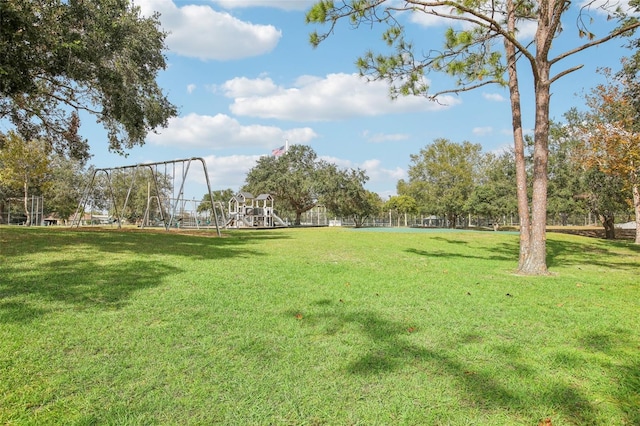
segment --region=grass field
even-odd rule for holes
[[[38,228],[0,227],[0,425],[214,425],[535,425],[549,418],[553,425],[640,425],[640,248],[627,242],[614,242],[560,234],[548,234],[548,262],[553,276],[533,278],[514,275],[518,248],[518,235],[488,232],[379,233],[362,230],[326,228],[228,232],[221,238],[205,235],[182,235],[174,232],[102,231]]]

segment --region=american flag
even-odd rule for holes
[[[285,147],[284,145],[280,147],[273,150],[272,151],[272,155],[277,157],[285,153]]]

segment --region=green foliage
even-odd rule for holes
[[[33,190],[40,193],[46,182],[50,164],[48,145],[40,140],[25,141],[14,132],[9,132],[8,136],[0,135],[1,142],[0,145],[0,180],[8,188],[18,191],[22,191],[25,196]]]
[[[322,179],[324,183],[321,192],[320,203],[324,204],[328,211],[339,217],[354,219],[356,227],[361,227],[364,221],[369,217],[380,211],[381,201],[378,195],[364,189],[364,185],[368,179],[364,172],[358,169],[340,170],[333,164],[324,170],[324,175]]]
[[[587,191],[590,209],[600,217],[609,238],[614,238],[613,221],[615,212],[626,212],[620,205],[620,193],[616,188],[621,184],[628,194],[624,198],[633,209],[636,218],[640,218],[640,194],[638,190],[640,183],[640,136],[637,123],[638,118],[637,101],[631,97],[635,91],[633,75],[627,80],[622,72],[614,77],[608,69],[599,70],[607,79],[607,84],[598,85],[584,96],[588,111],[580,113],[571,110],[572,128],[579,156],[578,162],[586,173]],[[640,243],[640,232],[636,232],[636,242]]]
[[[549,142],[549,176],[548,199],[548,212],[551,217],[557,216],[564,220],[568,214],[572,213],[576,214],[585,213],[587,209],[584,199],[581,195],[588,191],[584,186],[583,174],[584,170],[580,157],[579,142],[573,136],[569,130],[571,125],[562,125],[552,121]],[[571,111],[565,117],[570,117]]]
[[[53,213],[60,219],[66,220],[76,211],[79,202],[82,195],[82,191],[87,182],[87,174],[81,162],[73,159],[68,159],[58,155],[54,155],[51,162],[50,183],[44,191],[43,194],[45,202],[45,213]]]
[[[114,218],[123,218],[130,223],[139,223],[145,215],[147,208],[158,217],[160,216],[160,209],[162,209],[162,215],[166,217],[171,213],[170,208],[176,201],[170,201],[172,188],[171,176],[157,171],[153,171],[147,167],[136,168],[117,169],[110,171],[108,175],[100,172],[95,175],[98,180],[94,185],[96,194],[93,201],[97,207],[109,208],[109,214]],[[161,199],[165,203],[160,203]]]
[[[9,132],[7,136],[0,134],[0,184],[10,191],[19,192],[24,201],[24,208],[27,224],[31,224],[31,218],[30,209],[27,201],[30,195],[42,195],[42,190],[46,188],[49,182],[50,165],[49,148],[45,142],[38,140],[25,141],[14,132]]]
[[[402,195],[411,195],[418,203],[422,212],[443,215],[448,218],[450,226],[455,226],[456,219],[466,212],[466,203],[471,194],[478,176],[479,167],[481,159],[481,145],[465,142],[461,144],[454,143],[446,139],[436,139],[433,143],[420,150],[419,154],[411,155],[411,164],[408,171],[409,179],[407,183],[402,182],[398,187],[398,193]]]
[[[127,0],[71,1],[55,0],[17,0],[0,2],[0,117],[11,122],[18,133],[28,140],[40,137],[49,141],[58,151],[83,160],[88,159],[88,144],[78,133],[80,122],[77,110],[85,111],[95,115],[108,131],[109,149],[121,153],[136,145],[143,145],[146,135],[157,127],[166,125],[168,118],[177,114],[176,108],[170,104],[155,81],[158,72],[167,66],[163,55],[165,34],[159,30],[158,17],[142,18],[138,9]]]
[[[618,176],[607,174],[597,168],[593,167],[586,170],[583,176],[585,186],[589,190],[582,196],[586,200],[589,208],[600,220],[605,230],[606,237],[610,239],[615,239],[615,214],[626,210],[627,206],[623,180]]]
[[[50,164],[48,147],[46,143],[37,140],[25,141],[17,134],[13,132],[9,132],[6,136],[0,134],[0,181],[7,187],[14,190],[22,191],[24,195],[34,189],[39,193],[45,183],[49,170]]]
[[[340,170],[336,166],[318,158],[316,153],[311,147],[303,145],[291,145],[285,154],[278,156],[261,157],[255,166],[248,173],[242,190],[253,194],[268,193],[274,196],[280,218],[284,216],[283,212],[290,212],[295,216],[294,224],[299,226],[302,214],[320,203],[324,204],[327,209],[337,215],[352,218],[359,224],[376,211],[377,206],[372,196],[362,187],[368,178],[360,169]]]
[[[629,57],[624,59],[622,62],[622,69],[615,75],[616,81],[624,81],[624,97],[629,100],[636,116],[636,117],[640,117],[640,39],[637,39],[629,43],[628,47],[632,49],[634,53]],[[634,124],[633,131],[640,134],[640,118],[633,121]]]
[[[248,172],[242,190],[255,194],[268,193],[275,197],[278,210],[291,210],[295,215],[294,224],[300,225],[301,215],[315,206],[322,192],[323,178],[327,169],[331,166],[326,162],[318,159],[316,154],[311,147],[303,145],[291,145],[285,154],[277,157],[273,156],[265,156],[260,158],[255,166]]]
[[[512,152],[508,151],[498,155],[488,153],[483,156],[481,162],[477,182],[472,191],[466,204],[466,209],[471,213],[489,218],[494,223],[498,223],[502,217],[509,215],[515,214],[517,210],[516,189],[513,183],[515,180],[515,159]]]
[[[399,195],[390,197],[382,208],[389,213],[389,221],[393,224],[393,215],[396,218],[398,226],[400,226],[402,216],[404,219],[404,227],[408,226],[407,216],[410,214],[416,214],[419,210],[416,200],[410,196],[401,194]]]
[[[384,210],[393,210],[399,213],[403,213],[412,214],[418,212],[418,206],[416,201],[413,197],[406,195],[398,195],[396,196],[392,196],[384,205]]]
[[[231,188],[221,190],[216,190],[212,191],[214,202],[220,202],[224,207],[235,194]],[[197,213],[212,212],[212,208],[211,197],[209,193],[205,193],[202,198],[201,202],[197,207]]]
[[[315,3],[312,7],[307,13],[306,18],[306,23],[325,23],[330,12],[335,7],[333,1],[329,0],[323,0]]]

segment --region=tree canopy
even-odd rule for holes
[[[255,194],[268,193],[275,197],[278,211],[290,211],[295,215],[294,224],[300,226],[302,213],[311,209],[322,202],[328,210],[338,215],[351,218],[360,223],[375,210],[375,199],[362,186],[369,179],[360,169],[341,170],[335,165],[319,158],[311,147],[304,145],[291,145],[284,154],[277,156],[263,156],[248,173],[242,190]]]
[[[299,225],[301,221],[301,215],[315,206],[321,193],[323,181],[323,174],[329,166],[325,161],[318,159],[317,155],[311,147],[304,145],[291,145],[285,154],[278,156],[262,156],[257,163],[247,174],[243,191],[247,191],[255,194],[268,193],[276,198],[278,205],[278,209],[290,209],[295,215],[294,224]]]
[[[379,212],[382,204],[379,195],[365,189],[364,185],[368,179],[364,171],[355,169],[341,170],[335,165],[331,165],[325,170],[324,184],[321,191],[321,196],[320,200],[330,212],[337,216],[347,218],[353,219],[356,227],[361,227],[367,218]]]
[[[636,237],[635,242],[640,244],[640,126],[638,122],[640,112],[636,107],[634,73],[626,79],[629,69],[623,68],[628,71],[615,76],[607,69],[601,70],[607,78],[607,84],[599,84],[584,96],[589,110],[582,114],[578,124],[575,129],[580,141],[581,162],[586,169],[596,169],[592,176],[609,181],[621,183],[628,193],[629,205],[633,206],[636,219]]]
[[[515,179],[515,169],[513,152],[507,151],[500,154],[489,153],[482,155],[478,173],[466,206],[467,212],[487,217],[493,223],[494,227],[498,227],[503,218],[517,211],[516,189],[513,183]]]
[[[400,222],[400,215],[404,215],[404,226],[407,226],[407,214],[414,214],[419,211],[417,202],[412,196],[406,195],[401,195],[391,196],[384,205],[383,209],[396,212],[399,226]],[[391,215],[390,217],[390,223],[391,221]]]
[[[8,190],[20,191],[24,204],[24,210],[26,217],[26,224],[31,226],[31,216],[28,201],[29,195],[41,195],[48,182],[47,178],[50,171],[50,159],[47,144],[39,140],[24,141],[20,136],[13,132],[9,132],[7,136],[0,136],[0,181]]]
[[[420,153],[411,155],[411,164],[408,171],[409,182],[399,181],[398,186],[399,195],[409,195],[416,200],[424,212],[439,214],[446,216],[450,227],[455,227],[458,219],[466,210],[466,203],[472,192],[474,187],[481,158],[481,145],[465,142],[458,144],[442,138],[436,140],[431,144],[420,150]]]
[[[122,153],[136,145],[143,145],[147,134],[160,126],[166,126],[168,119],[177,113],[156,82],[157,73],[167,67],[163,56],[165,33],[161,32],[158,16],[142,17],[139,9],[128,0],[13,0],[0,2],[0,119],[8,120],[25,140],[41,139],[47,141],[58,151],[79,159],[88,159],[88,142],[79,135],[80,112],[92,114],[108,131],[108,150]]]
[[[234,195],[234,191],[230,188],[222,190],[216,190],[212,191],[212,194],[206,193],[203,195],[201,200],[197,207],[197,212],[202,213],[207,212],[211,214],[214,212],[213,205],[211,202],[211,195],[213,195],[214,203],[221,203],[224,211],[225,206]]]
[[[87,172],[84,168],[81,161],[70,159],[60,155],[54,155],[51,157],[50,180],[50,184],[43,190],[45,213],[55,213],[56,217],[63,220],[67,220],[76,210],[88,177]]]

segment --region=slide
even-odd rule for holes
[[[272,214],[273,220],[274,218],[274,223],[279,225],[282,226],[288,226],[283,220],[276,215],[274,214]]]
[[[237,218],[237,214],[232,214],[227,221],[224,226],[226,228],[232,226],[233,226],[233,224]]]

